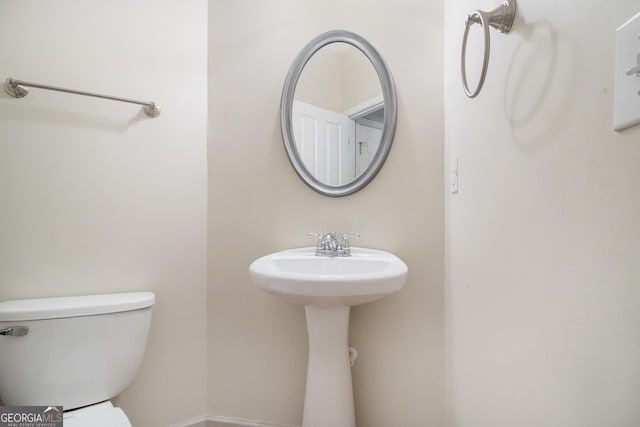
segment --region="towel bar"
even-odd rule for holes
[[[5,85],[5,92],[16,98],[21,98],[27,95],[29,91],[26,87],[31,87],[68,93],[81,95],[117,101],[142,105],[144,113],[149,117],[154,118],[159,116],[161,111],[158,105],[154,102],[147,102],[118,97],[87,92],[46,85],[35,83],[27,82],[11,78],[7,78]]]

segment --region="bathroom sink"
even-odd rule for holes
[[[399,291],[403,288],[408,270],[407,265],[397,257],[385,251],[353,247],[349,257],[337,257],[315,256],[316,247],[308,247],[281,251],[259,258],[250,265],[250,274],[257,287],[290,302],[307,305],[335,303],[350,306],[370,302]]]
[[[399,291],[403,288],[408,272],[408,266],[397,257],[385,251],[370,249],[350,247],[351,256],[316,256],[316,247],[308,247],[277,252],[255,260],[250,266],[250,274],[257,287],[284,300],[304,305],[309,342],[308,362],[302,427],[334,426],[347,427],[356,427],[349,352],[349,320],[351,306],[367,303]],[[334,238],[335,233],[329,233],[330,240]]]

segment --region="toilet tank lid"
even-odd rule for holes
[[[123,293],[80,296],[60,297],[15,300],[0,302],[0,321],[20,321],[62,318],[85,316],[128,311],[150,307],[155,304],[155,294],[151,292],[129,292]]]

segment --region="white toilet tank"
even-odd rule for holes
[[[155,295],[149,291],[128,293],[5,301],[0,303],[0,400],[6,405],[62,405],[65,411],[108,400],[124,391],[132,382],[141,364],[146,347],[151,317],[151,308],[155,302]]]

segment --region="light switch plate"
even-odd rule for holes
[[[640,70],[636,67],[640,67],[640,12],[616,30],[615,86],[614,109],[614,130],[619,131],[640,124]]]

